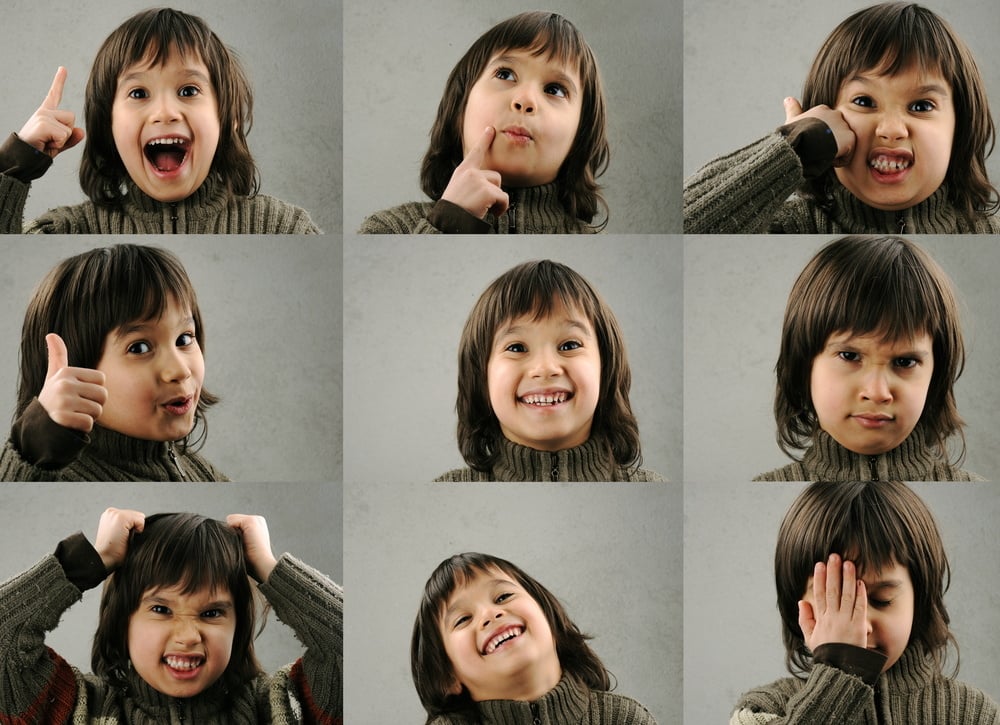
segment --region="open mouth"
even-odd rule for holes
[[[524,628],[519,626],[513,626],[504,629],[489,640],[484,647],[481,654],[486,655],[491,654],[503,646],[510,641],[520,636],[523,632]]]
[[[875,172],[882,175],[891,175],[898,174],[910,168],[913,163],[913,157],[909,154],[898,154],[876,153],[868,161],[868,166]]]
[[[191,408],[193,404],[193,396],[186,396],[173,399],[163,404],[163,406],[167,411],[176,415],[182,415],[188,412]]]
[[[573,393],[566,391],[557,391],[549,393],[532,393],[520,397],[519,400],[523,404],[542,407],[548,407],[560,404],[572,399]]]
[[[191,146],[190,140],[179,137],[164,137],[151,140],[144,146],[144,153],[147,159],[156,170],[162,173],[172,173],[181,167],[185,161]]]
[[[163,658],[163,662],[170,668],[179,672],[190,672],[195,670],[201,666],[204,662],[204,658],[199,656],[186,656],[170,655]]]

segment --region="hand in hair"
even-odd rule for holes
[[[856,577],[856,568],[852,562],[843,560],[836,554],[831,554],[827,564],[820,562],[816,563],[812,580],[812,596],[799,601],[799,624],[807,647],[813,651],[822,644],[841,643],[867,647],[868,628],[867,613],[867,594],[864,582]]]
[[[129,538],[132,531],[142,531],[144,527],[145,517],[143,513],[132,510],[120,510],[113,508],[108,508],[102,515],[99,523],[95,546],[106,568],[110,572],[117,568],[123,563],[128,548]]]
[[[238,514],[230,514],[226,519],[229,526],[237,530],[241,533],[246,560],[251,570],[251,574],[257,581],[262,582],[266,581],[277,562],[272,552],[266,520],[262,516]]]
[[[784,100],[784,105],[786,117],[785,124],[790,123],[804,117],[814,117],[823,121],[830,129],[837,144],[837,152],[833,165],[837,167],[843,167],[849,163],[856,144],[856,135],[840,111],[825,105],[816,106],[804,112],[798,100],[790,97]]]
[[[485,157],[491,147],[496,134],[495,128],[487,127],[476,145],[470,149],[462,162],[454,171],[448,185],[442,195],[443,199],[461,207],[477,218],[482,219],[490,212],[498,216],[507,210],[509,203],[508,194],[501,189],[502,178],[499,172],[484,168]]]
[[[48,350],[48,366],[44,385],[38,396],[39,402],[54,422],[64,427],[87,433],[92,430],[95,422],[101,415],[108,396],[103,371],[68,366],[68,353],[65,343],[59,335],[50,332],[45,338]]]
[[[75,114],[71,111],[59,109],[67,72],[61,65],[57,70],[51,86],[46,97],[40,106],[24,125],[18,134],[20,139],[53,158],[82,141],[85,135],[83,129],[75,126]]]

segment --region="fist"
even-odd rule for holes
[[[138,511],[109,508],[101,515],[99,523],[95,546],[106,568],[110,572],[119,567],[124,561],[128,546],[129,538],[133,530],[142,532],[144,525],[145,515]]]
[[[830,129],[837,144],[837,152],[833,165],[838,168],[848,165],[853,154],[856,143],[856,136],[841,111],[823,105],[815,106],[804,113],[797,99],[789,97],[785,99],[784,103],[786,118],[786,124],[805,117],[815,117],[823,121]]]

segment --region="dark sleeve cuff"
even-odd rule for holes
[[[53,421],[36,397],[15,421],[11,429],[11,442],[25,460],[32,465],[48,470],[57,470],[65,467],[74,461],[89,442],[89,436],[58,424]]]
[[[96,587],[107,577],[108,573],[99,554],[93,546],[80,531],[62,540],[58,545],[54,555],[61,565],[68,579],[82,592]]]
[[[870,686],[874,686],[887,659],[886,655],[880,652],[842,643],[829,643],[817,647],[813,654],[813,659],[815,663],[828,665],[837,668],[850,675],[856,676]]]
[[[807,117],[782,126],[777,129],[788,141],[798,156],[802,164],[804,178],[809,179],[816,178],[833,166],[837,151],[837,144],[833,132],[825,122],[817,118]]]
[[[482,220],[475,217],[460,206],[442,199],[436,202],[428,214],[427,221],[443,233],[450,234],[484,234],[489,232],[491,228],[489,224]]]
[[[12,133],[0,147],[0,173],[10,176],[24,183],[28,183],[42,176],[52,164],[52,158],[19,138],[16,133]]]

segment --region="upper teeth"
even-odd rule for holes
[[[191,670],[197,668],[201,663],[201,658],[192,658],[169,656],[165,658],[166,663],[173,669],[186,670]]]
[[[529,404],[540,405],[549,405],[564,402],[569,395],[564,391],[547,394],[530,394],[522,397],[522,401]]]
[[[517,628],[514,628],[497,635],[489,641],[484,649],[484,654],[491,654],[502,643],[510,639],[517,637],[521,633],[521,629]]]
[[[899,158],[882,156],[879,156],[869,162],[870,166],[881,172],[886,172],[899,171],[909,167],[911,164],[911,160]]]
[[[147,145],[161,145],[180,144],[185,143],[185,140],[181,138],[171,137],[169,138],[160,138],[149,141]]]

